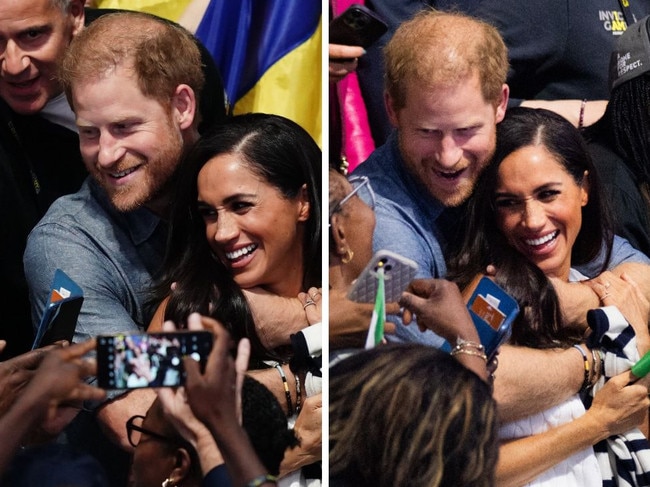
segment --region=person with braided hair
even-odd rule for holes
[[[611,95],[606,111],[600,120],[583,131],[590,153],[604,184],[607,196],[615,216],[616,233],[626,238],[632,245],[646,254],[650,254],[650,115],[648,108],[650,104],[650,38],[648,31],[649,15],[631,26],[621,35],[612,54],[610,64],[610,79]]]

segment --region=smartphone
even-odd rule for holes
[[[36,335],[31,350],[62,340],[72,342],[78,318],[84,298],[82,289],[65,273],[61,269],[57,269],[53,279],[49,298],[36,331]]]
[[[491,279],[486,276],[478,276],[463,292],[471,316],[489,361],[493,358],[499,346],[510,338],[512,330],[512,324],[519,312],[518,303]]]
[[[98,386],[105,389],[132,389],[150,387],[173,387],[183,385],[185,380],[185,372],[182,359],[188,355],[201,364],[202,370],[212,347],[213,334],[207,331],[179,331],[144,334],[128,334],[102,335],[97,337],[97,374]]]
[[[375,301],[378,285],[378,273],[380,266],[384,271],[385,297],[386,302],[397,302],[403,292],[414,278],[418,268],[417,263],[405,257],[387,250],[378,250],[371,260],[351,286],[347,296],[351,300],[357,302],[372,303]]]
[[[353,4],[341,14],[332,20],[329,26],[329,42],[333,44],[337,44],[353,46],[359,46],[366,48],[378,40],[388,29],[387,24],[375,13],[362,5],[357,4]]]

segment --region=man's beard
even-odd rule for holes
[[[169,196],[173,182],[173,177],[179,164],[183,150],[181,137],[175,138],[170,137],[167,144],[162,147],[154,159],[137,158],[136,164],[130,166],[144,164],[143,168],[138,170],[144,171],[143,180],[138,182],[136,187],[133,183],[126,185],[122,188],[112,189],[109,193],[110,200],[117,210],[121,212],[128,212],[136,210],[143,206],[152,207],[158,209],[165,204]]]

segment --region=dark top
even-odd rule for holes
[[[615,234],[619,235],[627,239],[631,245],[645,254],[650,256],[650,207],[640,191],[633,173],[625,163],[623,158],[609,145],[606,137],[601,136],[588,141],[588,148],[606,193],[606,198],[611,211]]]

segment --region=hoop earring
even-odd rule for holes
[[[354,256],[354,252],[349,248],[347,248],[345,254],[341,259],[342,263],[347,264],[352,260]]]

